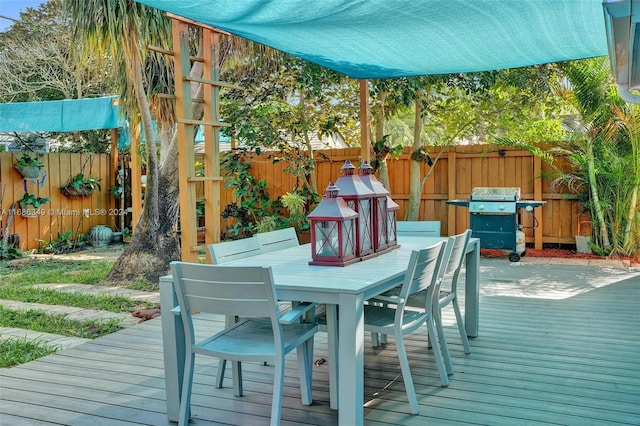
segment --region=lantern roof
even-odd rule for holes
[[[324,197],[312,212],[306,217],[310,220],[345,220],[357,218],[358,214],[348,206],[344,199],[338,196],[339,189],[332,181],[326,189]]]
[[[374,173],[372,168],[369,163],[365,161],[360,167],[360,178],[364,184],[378,196],[390,195],[390,193],[384,186],[377,178]]]
[[[371,197],[375,194],[362,180],[358,175],[352,174],[355,170],[355,166],[353,166],[349,160],[346,160],[343,166],[341,167],[342,175],[337,179],[336,184],[340,189],[341,196],[347,198],[353,198],[354,196],[360,198],[367,197]]]

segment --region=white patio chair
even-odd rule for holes
[[[294,227],[288,227],[290,228],[281,229],[273,231],[255,234],[254,236],[257,240],[261,250],[264,254],[270,252],[287,248],[294,247],[299,245],[299,241]]]
[[[465,258],[472,231],[468,229],[462,233],[448,238],[446,262],[441,269],[442,280],[438,284],[437,297],[434,301],[434,315],[442,349],[446,353],[447,369],[450,375],[454,373],[454,368],[451,359],[442,320],[442,310],[450,304],[453,305],[457,325],[465,353],[470,355],[471,351],[465,327],[458,300],[457,283]],[[421,309],[426,293],[422,292],[410,297],[406,304],[408,309],[416,308]],[[372,334],[372,339],[374,346],[378,346],[377,334]],[[397,287],[384,295],[399,294]],[[380,335],[380,343],[386,343],[386,335]]]
[[[399,296],[377,296],[376,301],[386,303],[383,305],[377,304],[369,304],[364,306],[364,326],[366,331],[394,336],[399,361],[406,390],[412,414],[419,414],[419,409],[404,342],[404,336],[417,330],[426,322],[428,333],[428,339],[432,342],[434,355],[439,373],[442,386],[447,386],[449,382],[446,366],[445,354],[440,348],[435,319],[433,298],[441,275],[440,270],[446,260],[446,243],[442,241],[430,247],[412,253]],[[424,291],[427,296],[420,308],[406,309],[406,303],[411,296]]]
[[[258,240],[254,237],[253,237],[236,240],[226,241],[207,245],[213,264],[219,264],[229,262],[235,260],[257,255],[262,253]]]
[[[439,333],[441,336],[441,343],[447,352],[446,337],[444,336],[441,313],[443,308],[452,303],[456,319],[458,329],[466,355],[471,353],[464,322],[460,310],[458,298],[457,285],[460,272],[464,263],[466,253],[472,233],[471,229],[466,229],[463,233],[453,236],[453,244],[450,245],[450,252],[438,293],[438,308],[436,321],[439,328]]]
[[[184,361],[184,372],[179,415],[179,426],[187,425],[191,411],[190,402],[193,381],[195,354],[204,355],[236,362],[233,378],[234,396],[243,395],[241,362],[268,360],[274,362],[275,368],[271,415],[271,426],[280,424],[286,354],[296,349],[300,376],[301,398],[304,405],[312,404],[312,342],[317,329],[315,324],[299,323],[299,318],[309,309],[313,308],[313,304],[300,304],[285,314],[281,314],[278,306],[271,268],[259,267],[229,267],[181,262],[171,262],[171,268],[182,321],[184,328],[186,353]],[[199,312],[242,317],[240,321],[209,337],[196,341],[192,316],[192,312]],[[253,320],[257,317],[268,317],[270,321]]]

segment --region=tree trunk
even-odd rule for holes
[[[588,156],[588,171],[590,188],[594,209],[598,223],[598,229],[600,234],[600,238],[602,242],[602,247],[606,249],[611,246],[610,242],[607,227],[601,205],[600,204],[599,196],[596,184],[595,161],[593,151],[593,143],[588,142],[587,152]]]
[[[173,131],[169,143],[163,143],[162,161],[159,165],[155,144],[147,144],[147,186],[145,194],[145,202],[140,220],[131,241],[116,262],[108,277],[111,281],[132,281],[143,277],[152,282],[157,282],[161,276],[168,274],[170,262],[181,258],[180,241],[177,230],[179,221],[179,198],[177,156],[177,133]],[[151,119],[151,114],[144,89],[140,64],[138,59],[137,66],[133,65],[132,69],[136,74],[134,78],[147,141],[155,141]],[[203,89],[201,84],[191,84],[192,98],[201,98]],[[195,62],[190,73],[193,76],[202,76],[202,63]],[[203,106],[199,103],[194,103],[194,117],[203,117]],[[167,132],[171,123],[159,124],[159,132]]]
[[[386,91],[380,89],[377,94],[376,104],[377,106],[376,111],[374,116],[375,120],[375,142],[381,141],[384,136],[385,126],[386,122],[384,105],[386,100]],[[380,163],[378,169],[379,179],[385,188],[388,190],[390,189],[390,182],[386,160],[386,157],[379,159]]]
[[[418,220],[421,197],[421,183],[420,174],[421,162],[413,159],[410,159],[410,184],[408,205],[405,217],[405,220],[412,221]],[[422,112],[422,104],[421,93],[418,93],[415,104],[414,127],[414,140],[412,148],[412,152],[414,152],[421,148],[422,144],[421,137],[423,125],[421,114]]]

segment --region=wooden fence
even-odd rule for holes
[[[575,244],[575,235],[590,234],[590,222],[579,214],[575,196],[566,192],[554,192],[549,182],[541,178],[544,172],[550,171],[550,167],[527,151],[488,145],[474,145],[447,148],[436,164],[422,191],[419,214],[419,220],[440,220],[443,235],[452,235],[461,232],[469,226],[469,214],[467,208],[448,205],[445,201],[453,199],[468,199],[472,189],[476,187],[521,187],[521,198],[546,201],[546,205],[533,211],[540,227],[533,231],[534,219],[530,213],[522,213],[522,220],[527,241],[534,243],[537,248],[542,248],[543,243],[566,244]],[[272,199],[294,188],[295,179],[283,170],[287,165],[282,162],[274,164],[267,153],[253,157],[251,170],[255,177],[266,180]],[[410,150],[406,149],[399,159],[391,159],[387,161],[389,171],[391,196],[400,207],[398,219],[404,219],[408,205],[410,182],[409,176]],[[321,193],[330,181],[335,181],[340,174],[340,168],[347,159],[357,164],[360,154],[360,148],[322,150],[325,159],[316,156],[318,189]],[[231,190],[222,193],[221,208],[235,199]],[[428,166],[422,165],[422,175],[428,170]]]
[[[106,154],[72,154],[50,153],[39,157],[45,168],[38,182],[24,180],[12,164],[23,154],[3,152],[0,155],[0,189],[1,193],[0,214],[1,228],[5,230],[11,205],[21,199],[26,191],[41,197],[47,197],[52,200],[36,209],[29,207],[38,214],[34,217],[24,217],[19,205],[11,223],[9,234],[19,235],[21,250],[37,248],[41,245],[37,240],[54,241],[61,235],[71,230],[74,237],[80,233],[86,234],[90,227],[101,224],[109,225],[113,228],[116,222],[117,214],[114,197],[108,190],[114,183],[111,170],[110,156]],[[61,194],[60,186],[64,184],[73,176],[81,172],[85,175],[100,179],[102,189],[86,197],[73,199]]]
[[[567,193],[554,192],[547,181],[540,179],[542,173],[549,170],[548,166],[528,152],[515,149],[485,145],[449,147],[437,162],[422,192],[419,220],[440,220],[443,236],[461,232],[469,226],[468,208],[447,205],[446,201],[452,199],[468,199],[472,188],[481,186],[520,187],[522,198],[546,201],[546,205],[534,211],[540,225],[535,231],[525,227],[526,240],[541,248],[543,243],[575,244],[575,235],[589,235],[590,222],[579,214],[575,197]],[[49,153],[40,158],[45,165],[46,177],[38,183],[24,181],[13,165],[18,154],[0,153],[1,227],[5,228],[10,205],[20,199],[25,191],[52,199],[40,209],[37,218],[14,217],[9,233],[20,235],[21,250],[36,248],[40,245],[35,239],[50,241],[69,230],[75,235],[88,232],[90,227],[99,224],[116,225],[118,213],[114,198],[108,191],[114,180],[110,156],[105,154],[67,154]],[[273,163],[268,153],[252,157],[251,171],[257,178],[266,180],[272,199],[294,188],[295,178],[283,169],[288,165],[283,162]],[[340,175],[340,169],[346,159],[358,164],[360,148],[322,150],[323,157],[317,156],[317,181],[320,192]],[[409,193],[409,149],[398,160],[390,159],[388,163],[392,198],[400,205],[399,218],[403,220],[407,209]],[[65,197],[58,188],[79,171],[101,179],[102,190],[86,198],[72,199]],[[236,198],[231,189],[221,190],[221,209]],[[531,215],[523,213],[523,224],[527,227],[534,226]],[[423,165],[423,175],[429,167]]]

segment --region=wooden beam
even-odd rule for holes
[[[542,179],[541,175],[542,171],[542,162],[539,156],[533,156],[534,168],[533,172],[534,182],[534,200],[542,200]],[[543,250],[543,230],[542,223],[544,206],[542,206],[534,211],[535,215],[538,220],[540,225],[534,229],[534,248],[537,250]]]
[[[359,89],[360,109],[359,116],[361,128],[360,139],[361,152],[360,156],[362,161],[370,162],[370,136],[369,113],[368,99],[369,99],[368,80],[359,80]]]

